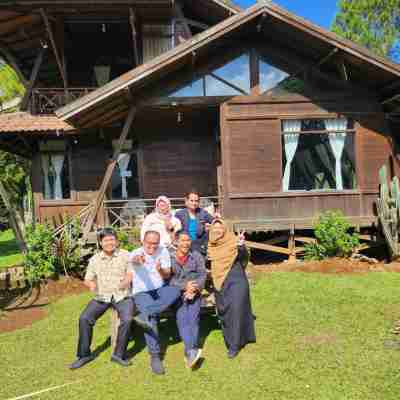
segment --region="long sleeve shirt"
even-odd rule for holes
[[[176,260],[175,256],[171,256],[171,265],[173,274],[169,284],[172,286],[177,286],[183,291],[189,281],[196,281],[197,284],[200,291],[204,288],[207,277],[207,268],[206,270],[204,259],[202,255],[196,251],[194,251],[189,253],[188,258],[186,262],[183,266],[179,264]]]

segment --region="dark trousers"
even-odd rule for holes
[[[183,300],[179,303],[176,314],[176,318],[178,329],[180,336],[184,343],[185,351],[186,355],[189,350],[194,349],[198,347],[199,333],[200,308],[201,304],[201,297],[197,296],[195,299],[188,301]]]
[[[180,296],[180,289],[172,286],[164,286],[158,289],[146,292],[137,293],[134,297],[135,304],[140,312],[147,318],[149,318],[150,323],[152,326],[152,330],[144,333],[145,340],[150,354],[160,354],[160,347],[158,327],[158,318],[160,314],[177,301]]]
[[[129,331],[134,310],[134,304],[131,298],[127,298],[117,303],[113,302],[109,303],[102,302],[95,300],[91,300],[81,315],[79,321],[79,338],[77,354],[78,358],[82,358],[91,354],[90,348],[93,334],[93,328],[97,320],[112,306],[117,312],[120,319],[120,324],[118,330],[116,345],[114,351],[114,355],[124,359],[129,339]]]

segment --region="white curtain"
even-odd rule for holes
[[[299,137],[299,133],[292,133],[301,131],[301,120],[284,120],[283,123],[284,140],[285,144],[286,164],[283,177],[283,190],[288,192],[289,188],[290,179],[291,165],[293,160],[297,149]]]
[[[142,30],[143,28],[143,64],[158,56],[173,48],[173,32],[172,25],[143,25]]]
[[[49,164],[49,155],[47,154],[42,154],[41,157],[41,163],[44,176],[44,198],[47,199],[51,199],[52,197],[52,193],[49,178],[50,165]]]
[[[122,183],[122,198],[124,199],[128,198],[127,185],[127,178],[128,168],[131,157],[131,155],[127,153],[121,153],[118,158],[118,164],[119,166]]]
[[[63,154],[54,154],[56,155],[51,155],[51,161],[53,165],[55,172],[56,176],[55,183],[55,194],[54,198],[57,199],[62,199],[63,197],[62,182],[62,178],[61,176],[64,163],[65,155]]]
[[[325,119],[325,126],[329,134],[329,141],[333,151],[335,158],[335,165],[336,187],[337,190],[343,190],[343,184],[341,168],[341,159],[343,152],[346,138],[347,118],[341,118],[339,119]]]

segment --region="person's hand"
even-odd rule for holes
[[[158,272],[161,276],[162,277],[164,276],[163,271],[161,266],[161,262],[159,259],[156,263],[156,266],[155,267]]]
[[[122,279],[121,279],[119,287],[119,289],[124,290],[124,289],[128,289],[131,285],[131,279],[130,277],[126,277]]]
[[[164,221],[165,226],[167,230],[168,231],[172,231],[174,227],[171,221],[171,219],[168,219]]]
[[[95,281],[89,281],[87,284],[88,287],[91,292],[96,292],[97,290],[97,285]]]
[[[205,226],[205,230],[207,233],[210,229],[211,225],[210,223],[206,223]]]
[[[145,262],[145,258],[144,254],[139,254],[141,255],[137,255],[133,257],[132,256],[131,262],[135,264],[138,264],[143,265]]]
[[[186,283],[185,291],[191,293],[195,293],[199,290],[198,285],[196,281],[190,281]]]
[[[245,242],[245,231],[239,231],[238,240],[238,244],[239,246],[243,246]]]

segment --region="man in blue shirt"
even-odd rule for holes
[[[213,220],[213,217],[205,210],[199,207],[200,201],[200,195],[195,190],[190,192],[185,195],[185,202],[186,208],[176,212],[175,216],[181,221],[182,226],[182,230],[188,232],[192,241],[192,250],[199,251],[204,257],[207,251],[208,231],[209,227]]]

